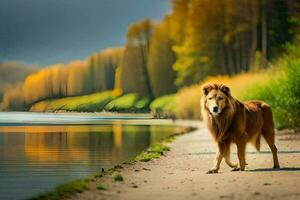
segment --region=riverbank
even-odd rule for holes
[[[88,184],[87,189],[81,193],[77,193],[70,196],[66,199],[176,199],[299,199],[300,193],[298,186],[300,178],[300,151],[299,147],[300,135],[287,131],[277,132],[276,142],[279,150],[279,157],[281,166],[281,170],[272,170],[272,156],[265,142],[262,143],[261,153],[257,153],[251,146],[248,147],[247,160],[248,164],[245,172],[231,172],[229,167],[222,163],[220,173],[211,175],[204,173],[211,167],[214,157],[215,151],[215,147],[212,143],[206,129],[202,123],[198,123],[198,129],[190,133],[177,137],[169,146],[171,150],[166,153],[158,159],[154,159],[148,162],[137,162],[133,164],[124,164],[116,169],[118,175],[122,177],[123,181],[116,181],[116,174],[111,175],[108,173],[102,177],[96,178]],[[236,162],[236,155],[234,150],[232,158]]]
[[[173,124],[172,120],[162,120],[154,119],[154,116],[151,114],[120,113],[104,112],[86,113],[88,112],[83,113],[79,112],[62,112],[58,113],[36,112],[0,112],[0,125],[50,125],[48,124],[56,125],[63,125],[86,124],[84,125],[91,124],[101,124],[111,122],[114,120],[122,120],[129,124],[142,123],[149,123],[153,124],[166,123]]]

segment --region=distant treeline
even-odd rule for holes
[[[6,62],[0,63],[0,101],[1,103],[4,94],[8,91],[20,86],[28,75],[32,73],[36,70],[36,66],[22,64],[22,63],[8,61]]]
[[[6,93],[3,99],[2,106],[4,110],[27,110],[32,104],[42,100],[72,96],[76,96],[113,89],[115,84],[115,73],[116,69],[120,64],[123,52],[123,48],[111,48],[90,56],[87,60],[81,61],[73,61],[67,64],[56,64],[42,69],[28,76],[24,82],[22,87],[19,87]]]
[[[268,61],[276,57],[282,50],[285,43],[293,40],[295,34],[299,27],[300,3],[296,0],[172,0],[172,11],[159,23],[144,19],[131,25],[128,29],[125,47],[108,49],[90,56],[87,60],[70,62],[69,64],[57,64],[41,70],[27,77],[22,87],[13,91],[9,91],[4,97],[2,107],[7,110],[13,110],[28,109],[30,105],[42,100],[70,96],[75,96],[113,89],[117,89],[124,93],[134,93],[152,98],[175,92],[182,87],[198,83],[209,75],[226,74],[232,75],[237,73],[256,70],[267,66]]]

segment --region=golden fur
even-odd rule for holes
[[[265,102],[256,100],[254,101],[241,102],[231,96],[230,88],[225,85],[212,83],[214,84],[205,84],[202,88],[203,95],[201,101],[201,110],[204,122],[205,122],[207,127],[213,138],[217,142],[218,148],[215,163],[212,169],[207,172],[210,173],[217,173],[222,159],[224,158],[227,164],[235,170],[244,170],[246,165],[245,158],[245,151],[247,142],[252,142],[258,151],[260,148],[260,141],[261,135],[265,138],[272,152],[273,156],[274,168],[279,168],[279,164],[277,154],[277,149],[275,145],[274,123],[272,117],[272,111],[270,106]],[[230,145],[234,142],[237,146],[239,165],[239,169],[235,163],[234,165],[230,161]]]

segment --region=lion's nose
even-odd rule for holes
[[[218,112],[218,107],[216,106],[214,107],[213,108],[213,112]]]

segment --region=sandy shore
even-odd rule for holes
[[[209,134],[203,125],[199,122],[199,128],[191,133],[180,136],[170,144],[171,150],[163,156],[157,159],[147,162],[138,162],[133,165],[125,165],[120,169],[120,173],[124,178],[124,182],[115,182],[110,175],[106,175],[89,184],[89,189],[81,194],[76,194],[70,199],[141,199],[145,200],[150,199],[235,199],[239,200],[244,199],[300,199],[300,135],[287,132],[277,133],[276,143],[279,150],[279,160],[282,168],[279,170],[272,170],[272,156],[264,140],[259,154],[248,144],[247,163],[246,171],[242,172],[231,172],[229,167],[222,163],[219,174],[208,174],[204,173],[212,166],[215,152],[215,146],[211,141]],[[233,147],[232,160],[237,161],[234,145]],[[100,190],[96,188],[100,185],[104,186],[107,190]]]

